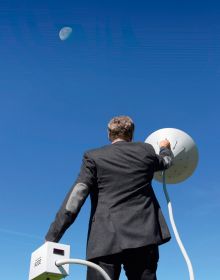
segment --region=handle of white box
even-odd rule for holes
[[[103,276],[105,280],[111,280],[107,273],[98,265],[92,262],[84,260],[78,259],[61,259],[63,260],[58,260],[57,259],[56,264],[58,267],[66,264],[75,264],[84,265],[92,268],[96,270]]]

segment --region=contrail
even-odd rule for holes
[[[0,233],[13,235],[23,237],[35,239],[40,239],[42,240],[43,238],[37,235],[27,234],[29,233],[20,232],[12,230],[11,230],[0,228]]]

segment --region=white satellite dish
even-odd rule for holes
[[[158,130],[151,134],[144,142],[151,144],[154,148],[156,153],[159,154],[159,149],[160,151],[159,145],[160,141],[166,139],[170,141],[171,145],[171,149],[173,153],[174,157],[173,164],[166,172],[166,182],[170,184],[175,184],[185,180],[192,175],[197,165],[198,161],[198,150],[195,143],[191,137],[186,133],[178,129],[172,128],[165,128]],[[154,178],[155,179],[160,182],[163,182],[162,172],[156,172]]]

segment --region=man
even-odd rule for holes
[[[159,205],[151,185],[151,182],[155,171],[167,169],[171,164],[172,158],[169,140],[160,141],[160,155],[156,155],[153,147],[149,144],[138,142],[132,142],[134,129],[134,124],[130,117],[124,116],[120,116],[112,119],[108,125],[108,135],[112,145],[107,145],[101,148],[85,152],[80,173],[75,183],[67,195],[59,211],[46,236],[47,241],[58,242],[68,227],[73,223],[79,212],[82,205],[89,194],[91,199],[91,215],[89,225],[87,248],[87,259],[101,266],[109,275],[112,280],[118,280],[122,266],[123,264],[128,280],[156,280],[156,275],[157,263],[159,258],[158,245],[162,244],[170,240],[170,234]],[[87,280],[103,280],[102,276],[94,270],[89,268],[87,274]]]

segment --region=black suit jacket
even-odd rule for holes
[[[155,171],[167,169],[170,166],[172,157],[169,149],[161,148],[160,155],[156,155],[153,147],[149,144],[138,142],[129,142],[121,141],[104,147],[86,152],[84,156],[80,173],[75,183],[68,193],[49,230],[46,236],[46,240],[51,241],[58,242],[66,230],[74,221],[87,196],[90,194],[91,202],[91,214],[89,226],[87,249],[87,259],[92,259],[98,257],[120,252],[125,249],[139,247],[154,244],[162,244],[170,240],[170,233],[151,185],[151,182]]]

